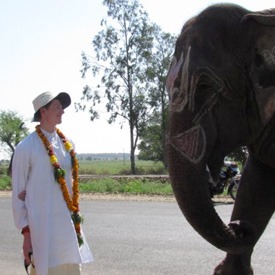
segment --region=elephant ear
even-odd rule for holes
[[[252,20],[257,23],[258,23],[257,30],[253,29],[256,34],[255,55],[251,70],[251,78],[254,85],[255,94],[255,98],[257,103],[260,114],[261,120],[264,125],[267,125],[271,119],[274,115],[275,111],[275,9],[270,9],[259,12],[251,13],[244,16],[243,20],[245,20],[249,23],[250,20]]]
[[[257,23],[265,25],[275,25],[275,9],[269,9],[261,11],[255,12],[254,12],[246,14],[243,18],[243,20],[246,20],[251,19],[256,21]]]

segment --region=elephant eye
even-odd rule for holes
[[[172,95],[171,101],[174,102],[175,102],[179,95],[179,93],[178,89],[174,89]]]
[[[200,107],[198,106],[203,106],[205,102],[207,102],[209,98],[210,98],[213,93],[213,92],[210,86],[205,83],[200,83],[197,87],[197,89],[195,93],[195,107],[196,105],[198,109]]]
[[[207,67],[208,68],[202,68],[196,71],[193,75],[191,80],[190,97],[190,101],[189,108],[194,112],[195,116],[194,123],[198,123],[201,118],[207,113],[211,110],[217,101],[218,97],[222,90],[223,86],[221,80],[211,69]]]
[[[218,87],[209,86],[209,84],[207,83],[200,83],[197,87],[194,97],[194,104],[193,109],[195,116],[194,123],[198,123],[200,119],[212,109],[216,103],[218,99],[219,93],[216,89],[214,89]]]

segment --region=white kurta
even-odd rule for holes
[[[93,261],[93,257],[83,234],[84,240],[84,244],[79,248],[77,239],[73,223],[71,219],[71,215],[64,200],[59,184],[54,179],[53,167],[50,163],[49,157],[41,140],[37,133],[33,132],[20,143],[18,145],[14,154],[13,160],[12,179],[12,202],[15,225],[20,230],[28,224],[30,228],[33,251],[37,275],[47,275],[48,268],[57,266],[68,263],[74,263],[79,264]],[[53,146],[54,153],[56,156],[61,167],[66,170],[66,181],[70,192],[72,192],[71,158],[68,152],[64,148],[63,144],[56,132],[49,133],[42,130],[45,135]],[[26,196],[25,201],[18,200],[18,194],[26,189]]]

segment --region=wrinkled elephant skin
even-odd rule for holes
[[[251,259],[253,248],[265,229],[275,209],[275,65],[275,8],[254,13],[239,6],[231,4],[212,5],[185,23],[177,40],[166,83],[169,96],[169,126],[167,136],[167,151],[169,174],[176,199],[187,220],[200,235],[216,247],[227,252],[225,260],[216,267],[214,274],[252,274]],[[242,176],[230,223],[227,227],[220,218],[213,207],[206,178],[207,168],[213,180],[217,180],[220,169],[226,155],[240,147],[247,146],[249,154]]]

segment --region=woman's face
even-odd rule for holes
[[[46,109],[44,106],[42,114],[43,117],[49,124],[54,125],[60,124],[62,121],[62,116],[64,113],[61,103],[58,99],[54,99],[51,103]]]

